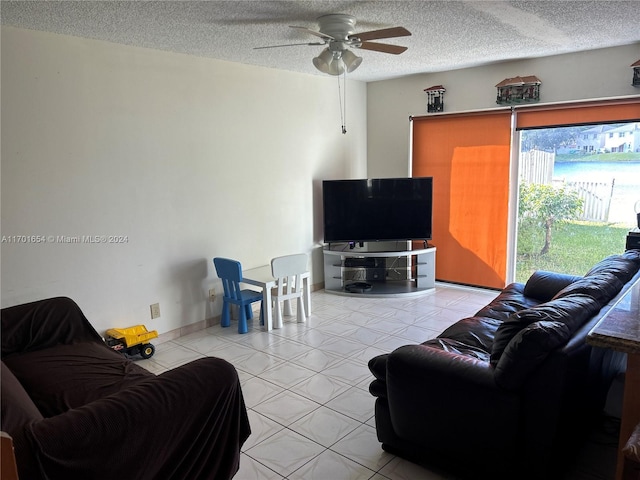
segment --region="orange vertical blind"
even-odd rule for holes
[[[506,281],[509,180],[511,126],[511,109],[486,112],[419,117],[413,118],[413,141],[412,172],[414,177],[429,176],[434,177],[433,208],[433,242],[438,249],[436,265],[436,279],[444,281],[495,288],[504,288]]]

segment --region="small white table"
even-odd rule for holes
[[[243,277],[241,282],[262,288],[263,296],[264,322],[267,331],[273,330],[272,299],[271,289],[277,287],[277,279],[272,276],[270,264],[242,271]],[[303,284],[304,296],[303,298],[306,318],[311,315],[310,286],[310,271],[301,274]],[[285,301],[284,310],[285,315],[291,315],[291,307],[289,301]]]

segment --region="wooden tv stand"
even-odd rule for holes
[[[332,244],[323,249],[325,290],[329,293],[354,296],[363,295],[371,297],[390,297],[423,294],[435,288],[435,247],[424,248],[424,242],[386,242],[382,244],[370,242],[361,247],[349,248],[349,243]],[[393,249],[398,243],[402,244],[403,250]]]

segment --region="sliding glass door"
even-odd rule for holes
[[[640,122],[640,97],[548,105],[523,106],[475,112],[414,117],[412,121],[412,176],[434,176],[433,243],[438,249],[436,265],[436,280],[500,289],[515,279],[516,263],[516,235],[519,203],[518,190],[523,168],[519,162],[518,147],[512,148],[521,132],[550,127],[587,126],[602,123]],[[541,265],[531,265],[535,269]]]

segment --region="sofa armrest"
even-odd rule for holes
[[[15,354],[34,351],[55,346],[61,344],[73,344],[83,342],[91,342],[104,343],[101,337],[95,330],[76,303],[72,299],[65,297],[56,297],[1,309],[0,317],[2,334],[1,340],[1,353],[3,358]]]
[[[62,414],[29,425],[25,433],[44,478],[83,478],[102,479],[125,478],[147,479],[230,478],[236,473],[239,463],[240,448],[250,433],[246,410],[236,371],[231,364],[219,358],[203,358],[139,383],[131,387]]]
[[[409,387],[415,391],[422,391],[426,393],[431,391],[430,384],[442,381],[452,386],[461,385],[468,389],[471,383],[480,388],[492,390],[496,388],[493,376],[494,372],[489,363],[475,358],[423,345],[407,345],[397,349],[390,354],[387,363],[387,379],[390,389],[403,389]]]
[[[437,446],[449,442],[457,443],[462,438],[476,438],[481,431],[482,444],[510,451],[516,438],[520,401],[518,394],[501,389],[495,385],[493,370],[489,363],[470,357],[422,345],[411,345],[398,348],[389,355],[386,380],[388,400],[392,424],[397,435],[406,440]]]

